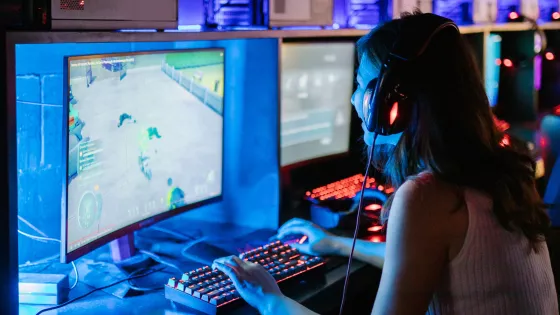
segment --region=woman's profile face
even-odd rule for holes
[[[374,133],[368,131],[364,122],[364,113],[366,109],[363,105],[367,106],[364,101],[364,97],[367,86],[370,81],[378,77],[379,71],[367,57],[365,53],[360,59],[359,67],[356,76],[357,87],[354,93],[353,93],[351,101],[358,115],[362,121],[361,125],[364,132],[364,141],[368,147],[373,145]],[[377,136],[376,145],[382,145],[389,144],[396,145],[399,140],[402,133],[389,136]]]

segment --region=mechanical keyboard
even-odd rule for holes
[[[355,197],[361,190],[365,175],[359,174],[353,176],[322,186],[306,192],[306,198],[309,199],[322,201],[332,199],[347,199]],[[376,189],[389,195],[395,191],[392,187],[385,187],[382,185],[377,184],[375,178],[368,177],[366,183],[366,189]]]
[[[181,278],[170,278],[165,288],[165,297],[170,300],[207,314],[221,314],[244,304],[228,276],[216,269],[212,270],[208,265],[204,267],[184,273]],[[298,281],[307,279],[311,276],[322,275],[325,263],[323,259],[319,257],[303,255],[287,244],[280,241],[276,241],[266,245],[238,255],[242,259],[262,265],[276,280],[280,284],[286,284],[294,280]]]

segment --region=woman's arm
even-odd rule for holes
[[[352,239],[336,236],[327,232],[323,229],[311,222],[297,218],[294,218],[283,225],[276,236],[280,239],[287,235],[305,235],[308,241],[301,243],[295,243],[290,245],[303,253],[316,256],[335,255],[349,257],[352,245]],[[358,240],[355,247],[354,254],[356,259],[370,264],[380,268],[383,266],[385,249],[385,244]]]
[[[357,240],[354,251],[353,257],[358,260],[369,264],[382,269],[385,259],[385,243],[379,243],[362,240]],[[353,239],[342,237],[333,237],[332,244],[332,255],[335,255],[348,257],[351,251]]]
[[[308,309],[302,305],[287,297],[283,295],[268,295],[265,299],[264,307],[259,310],[262,315],[318,315],[318,314]]]

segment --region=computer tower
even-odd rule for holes
[[[538,0],[498,0],[498,15],[497,22],[501,23],[508,22],[517,21],[521,22],[525,20],[519,16],[533,20],[537,20],[539,16],[539,7]]]
[[[203,1],[204,11],[204,19],[206,27],[222,29],[251,28],[263,28],[268,27],[268,3],[264,0],[240,0],[234,1],[212,0]],[[179,5],[188,10],[192,5],[191,0],[182,0]],[[181,7],[180,11],[182,15],[184,11]]]
[[[539,0],[520,0],[521,4],[521,12],[520,12],[523,16],[536,21],[539,17]]]
[[[496,22],[497,16],[498,4],[498,0],[473,0],[473,22],[476,24],[487,24]]]
[[[559,20],[560,18],[559,8],[560,2],[559,0],[538,0],[539,8],[539,21],[542,22],[547,22]]]
[[[458,25],[473,24],[472,8],[473,6],[472,1],[468,0],[448,1],[444,0],[435,0],[433,3],[432,11],[434,14],[442,16],[452,20]]]
[[[94,1],[76,0],[51,0],[51,29],[117,29],[126,28],[175,29],[178,25],[178,7],[177,0],[98,0]]]
[[[339,26],[363,29],[372,29],[374,26],[392,19],[392,0],[335,0],[334,4],[335,8],[335,21]],[[336,10],[342,10],[344,19],[340,20]]]
[[[0,25],[13,28],[32,29],[75,30],[105,30],[128,29],[176,29],[178,25],[178,7],[177,0],[97,0],[93,1],[79,0],[10,0],[0,2]]]
[[[269,26],[272,27],[299,26],[331,26],[333,23],[333,0],[269,0]]]
[[[402,0],[400,1],[393,1],[393,17],[396,18],[400,17],[401,14],[405,12],[412,12],[417,9],[424,13],[432,13],[433,7],[433,0]]]

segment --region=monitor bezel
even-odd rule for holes
[[[297,161],[282,166],[282,147],[281,142],[282,138],[281,134],[282,130],[282,123],[281,119],[282,107],[282,46],[285,44],[322,44],[345,43],[354,43],[354,72],[356,71],[359,63],[357,56],[356,42],[361,37],[335,37],[328,40],[321,38],[287,38],[280,41],[279,54],[279,72],[278,89],[279,93],[278,120],[278,161],[280,172],[288,172],[292,170],[303,168],[307,166],[324,162],[339,158],[342,158],[350,156],[352,145],[351,141],[352,139],[351,133],[352,129],[352,118],[349,126],[350,132],[348,136],[348,148],[343,152],[329,154]],[[352,93],[356,88],[355,81],[354,83]],[[353,108],[351,108],[351,113],[350,117],[352,117]]]
[[[172,211],[166,211],[128,225],[98,238],[68,253],[68,176],[69,132],[68,128],[69,106],[68,102],[70,81],[69,75],[70,61],[77,60],[111,57],[130,56],[173,53],[184,53],[200,51],[221,51],[224,55],[223,61],[224,67],[223,73],[224,79],[224,89],[226,86],[227,71],[226,60],[226,51],[225,47],[210,47],[206,48],[151,50],[101,54],[64,56],[63,79],[63,114],[62,133],[63,137],[62,164],[65,168],[62,187],[61,214],[61,234],[60,259],[61,263],[68,263],[77,259],[113,241],[146,227],[197,208],[223,201],[224,189],[225,143],[225,131],[226,125],[225,121],[226,93],[223,96],[222,125],[222,154],[221,191],[220,195],[189,204]]]

